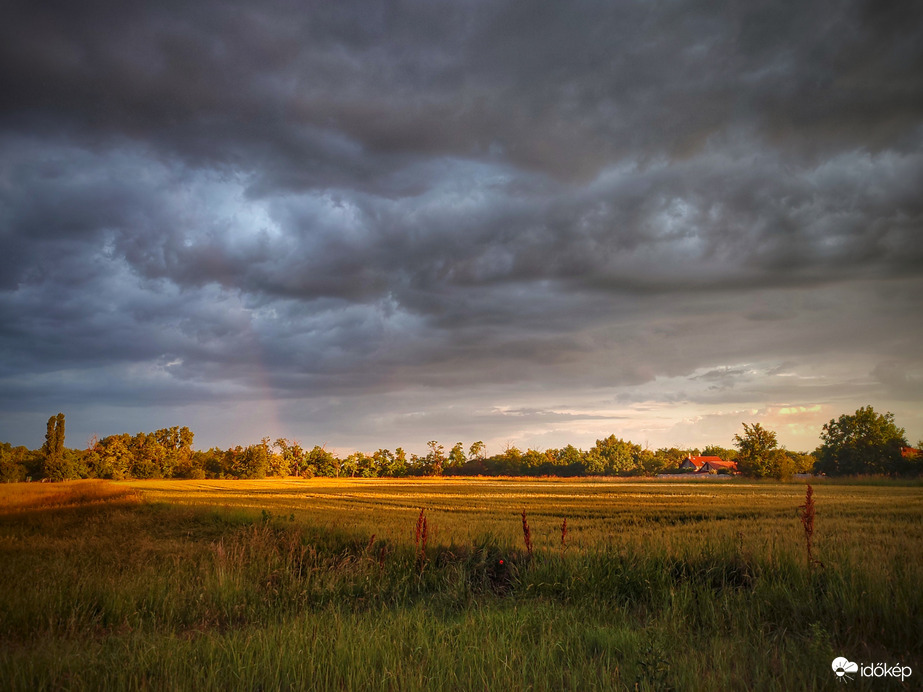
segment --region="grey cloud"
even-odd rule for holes
[[[825,396],[868,390],[919,401],[914,391],[923,244],[923,99],[923,21],[916,3],[809,3],[793,7],[748,3],[718,10],[710,4],[388,3],[161,3],[155,6],[13,2],[0,32],[0,382],[5,408],[53,400],[54,373],[77,373],[60,387],[63,397],[162,404],[274,398],[298,406],[327,397],[416,397],[421,389],[461,398],[474,421],[472,387],[613,392],[614,400],[645,389],[659,401],[795,400],[795,389],[761,370],[751,378],[736,370],[739,363],[815,363],[826,357],[848,359],[875,376],[829,384]],[[683,377],[682,391],[656,388]],[[453,429],[445,411],[437,423]]]
[[[879,382],[884,386],[888,396],[901,400],[910,401],[918,400],[923,389],[923,361],[917,360],[893,361],[884,361],[876,365],[871,374]]]
[[[347,157],[341,165],[309,134],[319,128],[343,133],[370,154],[479,157],[499,149],[517,166],[588,180],[614,159],[685,155],[700,150],[710,138],[737,130],[798,152],[852,149],[858,140],[877,151],[900,143],[917,131],[923,108],[921,17],[916,3],[811,3],[801,6],[744,5],[727,11],[694,2],[654,7],[639,3],[612,5],[533,3],[418,3],[370,6],[264,3],[256,8],[243,3],[112,7],[110,3],[84,3],[79,8],[14,2],[4,38],[3,109],[10,123],[57,123],[98,135],[112,132],[155,143],[195,162],[245,168],[262,158],[260,170],[277,180],[322,185],[348,170],[361,180],[372,158]],[[315,166],[330,169],[325,177],[303,176]]]

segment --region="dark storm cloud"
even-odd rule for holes
[[[196,2],[140,5],[92,2],[8,2],[0,32],[0,382],[6,411],[50,400],[56,383],[61,397],[147,405],[269,398],[298,400],[443,388],[473,405],[465,389],[490,384],[512,391],[654,386],[664,379],[688,377],[689,389],[645,394],[665,400],[745,400],[796,391],[768,371],[783,359],[805,370],[834,353],[870,373],[862,385],[916,402],[923,240],[923,7],[911,2],[727,3],[392,2],[388,3]],[[551,406],[510,406],[538,424]]]
[[[793,7],[769,3],[742,3],[721,8],[709,3],[689,2],[652,6],[647,3],[401,3],[207,3],[146,6],[101,2],[78,4],[16,2],[8,9],[3,38],[2,105],[7,122],[66,129],[92,137],[126,136],[152,142],[196,162],[260,168],[259,174],[300,187],[377,178],[385,166],[372,155],[485,157],[492,149],[517,165],[563,176],[590,177],[612,161],[631,156],[686,155],[701,150],[708,138],[736,130],[805,153],[853,148],[857,141],[875,151],[908,141],[918,128],[923,106],[921,39],[923,12],[914,2],[808,3]],[[324,141],[324,130],[346,145]]]

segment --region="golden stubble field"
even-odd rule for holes
[[[402,543],[412,543],[419,509],[426,509],[433,544],[464,544],[490,535],[505,543],[522,540],[521,513],[525,509],[536,548],[558,548],[561,541],[561,523],[567,518],[567,549],[586,550],[623,545],[656,545],[667,549],[728,541],[779,550],[800,549],[804,540],[797,508],[804,503],[806,485],[734,481],[684,481],[597,479],[362,479],[291,479],[256,480],[136,481],[119,484],[137,491],[149,502],[270,512],[277,517],[294,517],[297,521]],[[912,559],[923,559],[923,488],[917,486],[843,484],[815,482],[816,523],[814,542],[820,555],[829,550],[865,560],[870,554],[888,558],[900,552]]]

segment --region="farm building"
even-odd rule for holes
[[[724,471],[728,473],[738,473],[737,462],[733,461],[726,461],[718,459],[706,461],[698,470],[697,473],[708,473],[712,471],[717,472]]]
[[[718,462],[722,461],[718,456],[687,456],[680,465],[679,468],[683,470],[688,469],[698,471],[706,463],[710,461],[714,461]]]
[[[732,473],[737,473],[737,462],[723,460],[719,457],[715,456],[687,456],[679,466],[680,470],[691,470],[697,473],[708,473],[712,471],[717,472],[723,470]]]

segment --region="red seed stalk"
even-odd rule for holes
[[[561,543],[562,551],[566,550],[567,546],[566,542],[567,530],[567,520],[565,517],[561,526]]]
[[[422,531],[425,520],[424,513],[425,509],[421,508],[420,513],[417,520],[415,530],[415,546],[419,547],[421,536]]]
[[[428,525],[427,518],[421,514],[422,520],[420,524],[420,538],[418,558],[419,565],[421,573],[426,562],[426,551],[428,536]]]
[[[530,530],[525,509],[524,508],[521,515],[522,519],[522,525],[525,543],[528,555],[531,558],[533,554],[533,548]]]
[[[799,516],[804,527],[806,547],[806,555],[809,568],[813,568],[818,563],[813,559],[812,546],[812,541],[814,530],[815,506],[812,487],[809,483],[807,487],[805,504],[798,507],[801,511]]]
[[[426,548],[427,544],[428,534],[428,525],[427,518],[424,516],[422,524],[421,536],[420,549],[422,555],[425,555]]]

